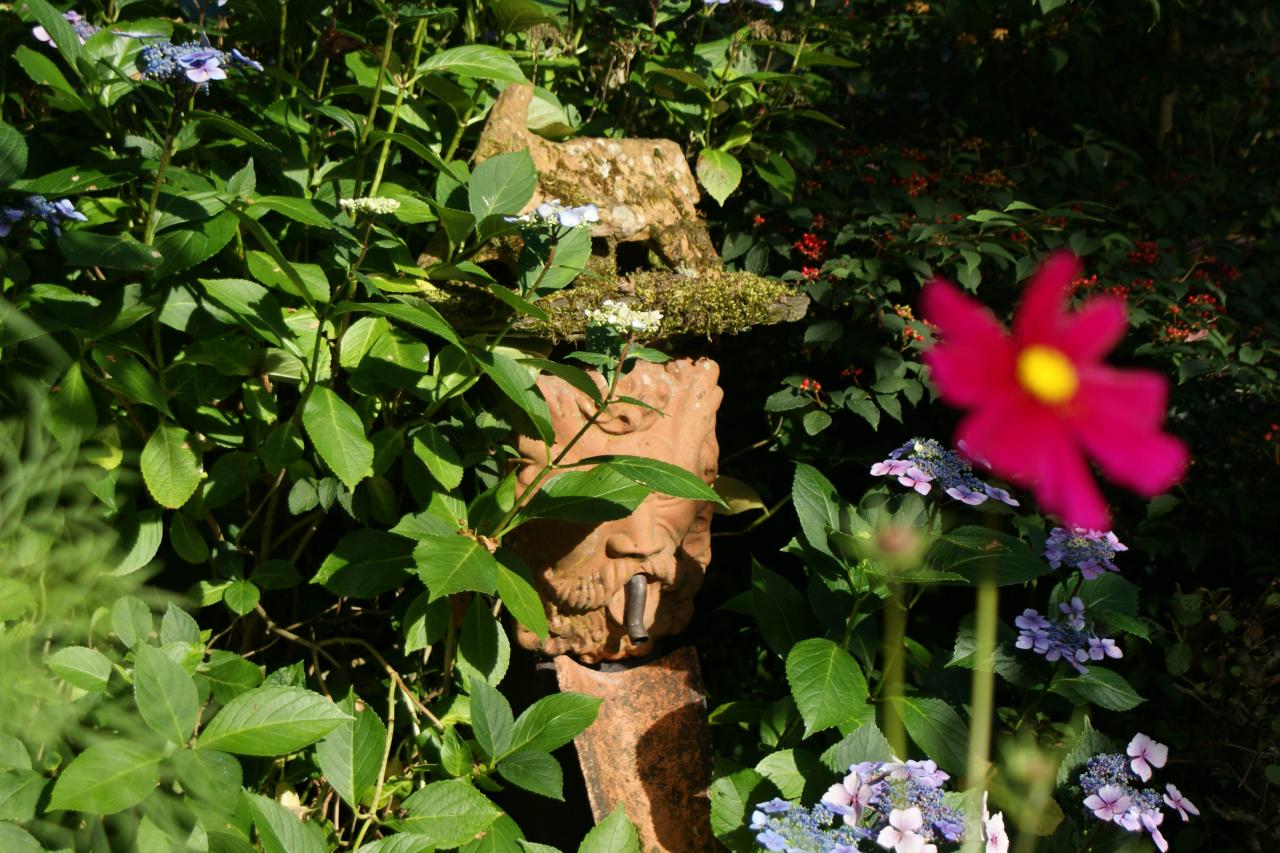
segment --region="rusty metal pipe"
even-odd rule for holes
[[[648,582],[647,577],[642,573],[637,573],[628,580],[625,590],[624,625],[628,635],[632,643],[638,645],[645,642],[649,639],[644,623]]]

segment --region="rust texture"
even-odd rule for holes
[[[644,853],[699,853],[722,850],[710,829],[710,748],[706,708],[697,655],[692,647],[684,647],[658,660],[614,671],[599,671],[577,663],[565,655],[555,659],[557,678],[561,690],[585,693],[603,700],[596,722],[574,740],[596,822],[610,815],[620,802],[637,828]]]

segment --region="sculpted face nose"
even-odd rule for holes
[[[630,516],[612,523],[614,530],[606,539],[606,554],[612,558],[620,558],[624,557],[641,560],[660,553],[664,547],[657,528],[652,495],[641,503]]]

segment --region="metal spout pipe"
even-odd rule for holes
[[[647,577],[642,573],[637,573],[628,580],[625,589],[624,623],[628,636],[633,644],[638,645],[645,642],[649,639],[644,623],[648,583]]]

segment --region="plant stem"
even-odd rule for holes
[[[143,243],[149,246],[153,243],[159,219],[158,200],[165,175],[173,155],[173,143],[179,129],[183,112],[182,97],[180,93],[175,95],[172,107],[154,183],[148,204]]]
[[[388,27],[382,51],[381,61],[369,109],[357,143],[357,152],[356,167],[352,193],[353,197],[360,197],[367,142],[374,125],[381,98],[382,88],[385,81],[388,67],[393,50],[393,39],[398,22],[393,19],[388,22]]]
[[[988,769],[994,707],[994,662],[998,609],[998,589],[991,580],[982,580],[977,589],[974,662],[973,666],[968,747],[968,763],[964,787],[984,786]]]
[[[398,121],[398,115],[407,93],[411,91],[416,77],[414,73],[419,61],[423,40],[426,30],[426,17],[421,17],[418,22],[413,37],[413,49],[412,58],[407,73],[412,75],[406,83],[404,69],[399,77],[397,93],[387,130],[388,137],[384,139],[372,182],[366,195],[375,196],[380,185],[388,157],[391,144],[390,134],[394,134]]]
[[[385,780],[394,738],[394,730],[397,684],[391,679],[389,689],[386,733],[382,759],[372,801],[371,813],[361,827],[352,844],[353,849],[359,847],[368,830],[375,820],[377,810]]]
[[[895,754],[901,757],[906,755],[906,732],[900,704],[903,694],[905,664],[904,655],[907,613],[901,585],[894,584],[891,588],[891,597],[886,601],[884,621],[884,668],[881,685],[881,701],[885,736]]]

